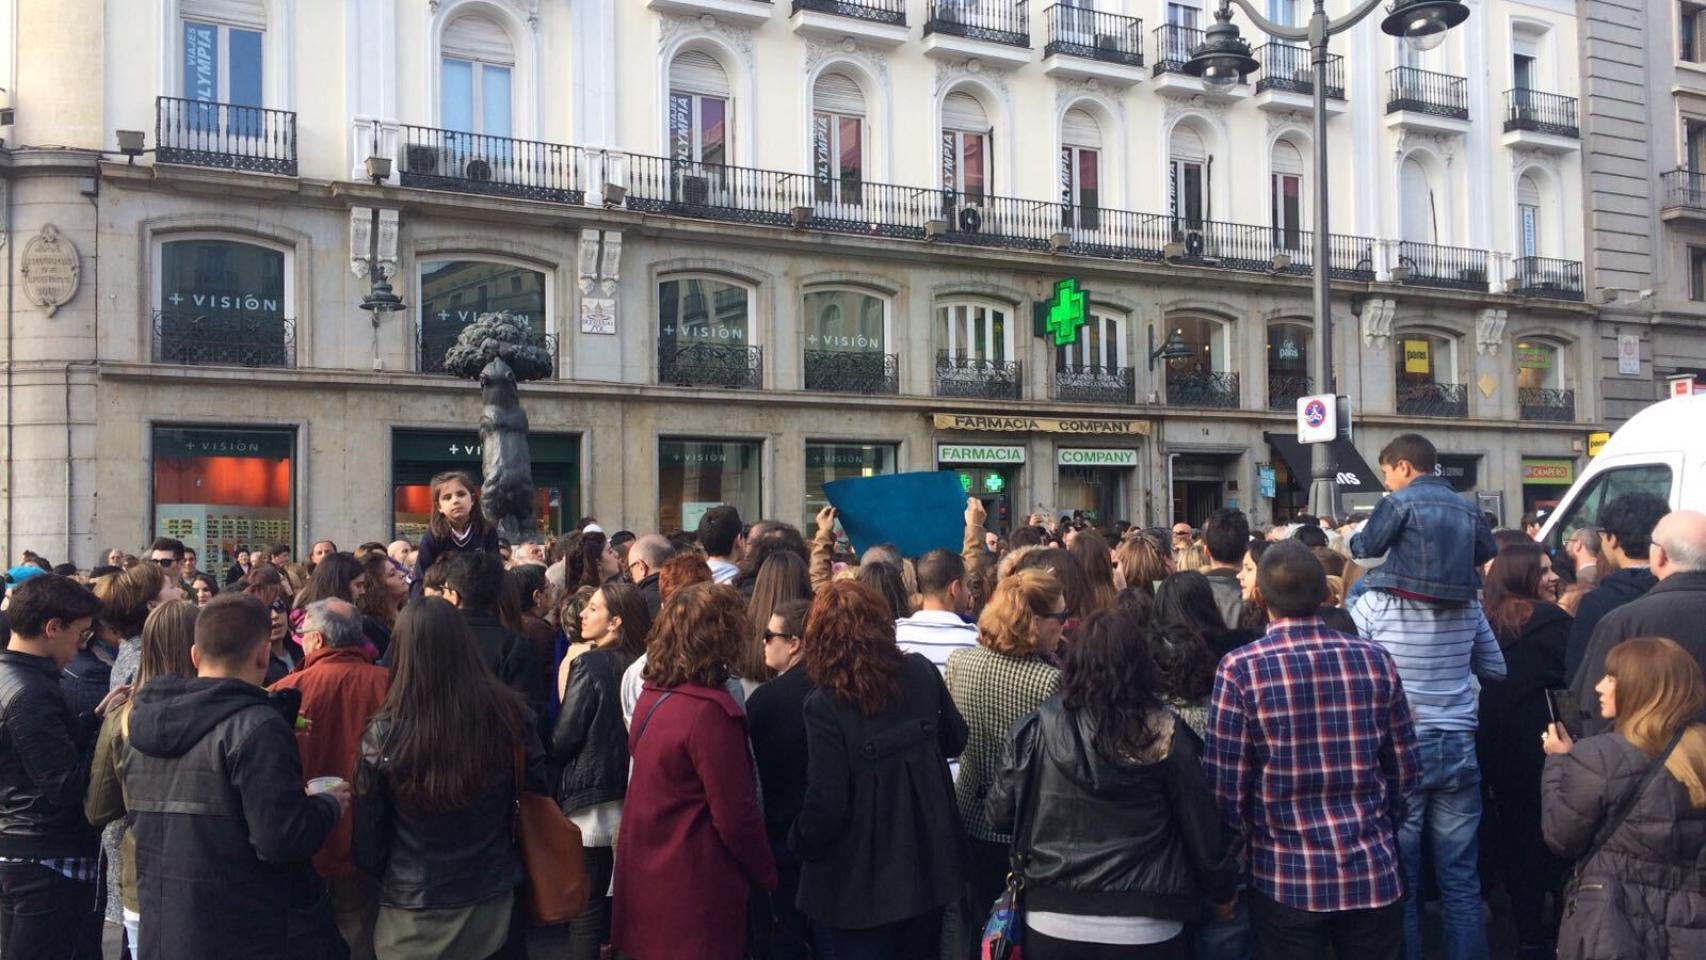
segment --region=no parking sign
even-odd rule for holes
[[[1330,442],[1337,436],[1337,398],[1331,394],[1300,397],[1297,402],[1297,441],[1304,444]]]

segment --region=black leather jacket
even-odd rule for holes
[[[17,651],[0,649],[0,856],[12,858],[48,858],[91,855],[97,850],[99,831],[89,826],[82,814],[82,799],[90,777],[92,752],[85,749],[99,724],[77,721],[68,707],[61,686],[60,669],[49,659]]]
[[[484,794],[466,809],[434,813],[397,805],[391,780],[393,768],[385,746],[391,728],[388,720],[376,718],[368,723],[360,742],[354,787],[353,860],[360,869],[381,882],[380,904],[410,909],[452,909],[480,903],[512,890],[520,880],[520,861],[513,843],[514,763],[511,755],[490,758],[490,783]],[[535,723],[524,723],[525,762],[524,785],[526,791],[549,795],[549,778]]]
[[[1094,724],[1082,711],[1067,710],[1058,694],[1014,727],[986,804],[993,828],[1005,832],[1013,828],[1017,804],[1024,803],[1031,826],[1015,843],[1024,852],[1027,905],[1030,909],[1086,915],[1140,916],[1189,921],[1200,917],[1206,900],[1225,902],[1235,893],[1236,872],[1200,762],[1200,739],[1170,712],[1164,713],[1162,737],[1144,758],[1130,765],[1111,763],[1091,747]]]
[[[551,759],[562,766],[555,797],[565,814],[624,797],[629,772],[628,733],[623,718],[620,694],[621,677],[634,658],[623,649],[615,648],[588,651],[574,660],[559,715],[552,734]]]

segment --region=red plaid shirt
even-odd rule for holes
[[[1401,898],[1402,884],[1396,831],[1403,818],[1406,797],[1417,787],[1418,765],[1411,714],[1392,657],[1376,643],[1327,629],[1318,617],[1274,620],[1264,638],[1226,654],[1217,668],[1205,741],[1204,765],[1224,820],[1247,845],[1252,882],[1256,891],[1292,908],[1315,912],[1367,909],[1387,905]]]

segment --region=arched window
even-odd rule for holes
[[[864,393],[894,393],[898,389],[896,360],[887,354],[889,299],[857,288],[819,288],[806,291],[802,304],[805,332],[805,389],[818,391]]]
[[[542,341],[551,332],[547,276],[544,271],[496,259],[424,259],[419,263],[420,315],[417,366],[422,373],[442,372],[444,352],[455,344],[462,330],[484,313],[507,311],[526,323],[527,328]]]
[[[1439,243],[1434,193],[1427,169],[1418,158],[1411,156],[1405,158],[1401,164],[1400,179],[1401,216],[1400,231],[1401,239],[1408,242],[1432,244]]]
[[[700,49],[680,52],[671,63],[669,83],[668,139],[671,158],[720,166],[730,161],[728,146],[731,137],[732,111],[729,79],[720,61]]]
[[[1396,335],[1400,349],[1395,351],[1396,409],[1399,414],[1423,416],[1466,417],[1468,408],[1468,390],[1460,375],[1457,352],[1458,342],[1455,336],[1411,328]]]
[[[485,17],[471,14],[457,17],[445,26],[441,42],[440,110],[442,127],[453,131],[502,138],[513,137],[513,89],[515,54],[508,34],[497,22]]]
[[[991,399],[1018,399],[1021,395],[1021,367],[1016,361],[1012,313],[1010,305],[986,300],[957,300],[937,304],[936,334],[938,346],[936,368],[937,392],[939,396],[972,397]]]
[[[1114,311],[1092,307],[1085,325],[1078,330],[1076,342],[1057,346],[1057,369],[1098,369],[1106,372],[1127,367],[1127,346],[1125,341],[1123,317]]]
[[[1239,404],[1239,374],[1228,369],[1228,344],[1229,324],[1219,320],[1197,316],[1181,316],[1168,319],[1171,332],[1169,339],[1181,340],[1189,353],[1165,360],[1168,403],[1174,405],[1236,408]]]
[[[1200,230],[1205,220],[1212,216],[1210,208],[1210,158],[1202,137],[1196,129],[1187,123],[1178,123],[1173,129],[1169,142],[1169,208],[1175,224],[1175,230]]]
[[[293,283],[290,275],[293,258],[287,250],[241,239],[212,235],[179,235],[158,242],[155,253],[153,357],[156,362],[294,367]]]
[[[659,382],[680,385],[739,387],[757,387],[760,382],[760,357],[754,341],[751,313],[752,292],[745,286],[717,277],[681,276],[663,279],[658,286],[659,324],[658,328]]]
[[[866,165],[866,105],[863,91],[859,84],[841,72],[824,72],[815,82],[813,94],[813,170],[816,182],[816,198],[819,203],[840,203],[857,206],[861,198],[860,186]]]
[[[1514,355],[1517,368],[1519,413],[1520,419],[1566,422],[1575,420],[1574,393],[1569,387],[1569,350],[1565,344],[1542,338],[1531,337],[1516,341]]]
[[[1060,165],[1060,181],[1065,226],[1070,228],[1076,225],[1088,230],[1095,230],[1098,224],[1100,165],[1102,134],[1097,120],[1084,110],[1075,108],[1067,111],[1062,121]]]
[[[982,104],[973,96],[964,92],[952,92],[944,100],[942,110],[942,135],[941,152],[943,188],[962,194],[966,205],[980,205],[992,182],[991,125]]]
[[[1297,399],[1313,393],[1310,360],[1313,330],[1309,323],[1287,320],[1269,324],[1266,348],[1269,408],[1287,410],[1294,408]]]
[[[1543,245],[1541,238],[1541,193],[1533,177],[1526,174],[1519,178],[1517,186],[1517,242],[1518,256],[1526,258],[1540,256]]]
[[[1304,167],[1301,153],[1291,141],[1282,138],[1273,145],[1271,164],[1272,168],[1270,186],[1272,209],[1273,244],[1277,249],[1296,252],[1302,248],[1303,198],[1303,183]]]

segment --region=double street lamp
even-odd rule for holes
[[[1314,332],[1320,373],[1318,391],[1336,395],[1332,364],[1331,345],[1327,124],[1326,101],[1329,38],[1349,30],[1378,8],[1384,0],[1367,0],[1340,19],[1330,19],[1325,10],[1325,0],[1313,0],[1313,10],[1306,27],[1280,25],[1266,18],[1247,0],[1220,0],[1215,19],[1183,68],[1186,73],[1201,78],[1206,85],[1217,88],[1233,86],[1258,67],[1250,46],[1231,21],[1234,2],[1262,33],[1284,42],[1308,42],[1313,70],[1313,128],[1315,200],[1312,277],[1315,319]],[[1470,11],[1461,0],[1396,0],[1381,23],[1383,32],[1404,39],[1414,50],[1425,51],[1440,46],[1448,29],[1463,23]],[[1342,516],[1336,481],[1337,467],[1331,443],[1312,444],[1312,475],[1308,509],[1317,516]]]

